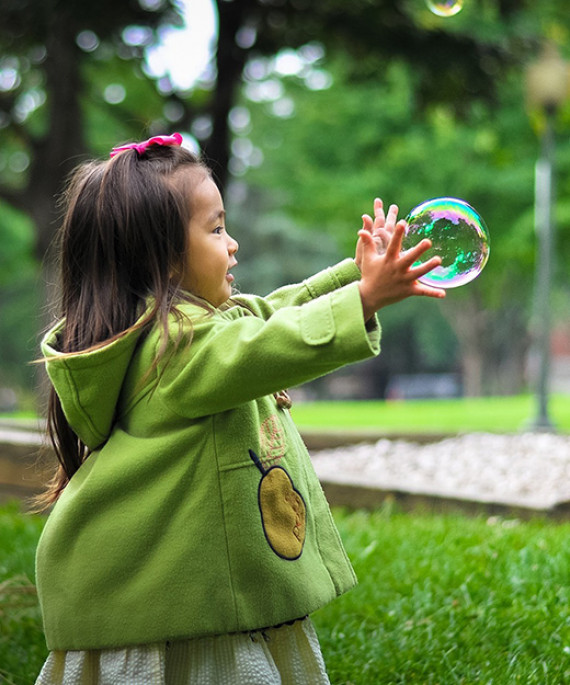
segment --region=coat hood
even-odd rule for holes
[[[47,373],[60,399],[63,411],[69,424],[80,439],[90,449],[95,449],[107,440],[110,434],[124,380],[138,342],[143,333],[144,327],[132,329],[113,341],[94,350],[75,354],[64,354],[59,349],[59,336],[65,322],[61,321],[45,335],[41,345],[41,349],[45,359]]]

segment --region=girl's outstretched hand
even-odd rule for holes
[[[397,207],[392,205],[381,229],[390,235],[385,251],[379,254],[377,243],[372,231],[363,228],[358,234],[357,254],[360,258],[361,279],[359,283],[359,287],[365,319],[370,319],[379,309],[412,296],[425,296],[437,298],[445,298],[445,290],[420,283],[417,279],[441,264],[440,257],[433,257],[423,264],[413,267],[414,263],[431,247],[431,242],[425,239],[409,250],[402,252],[402,241],[406,228],[406,222],[402,220],[396,223]],[[387,235],[382,236],[383,241]]]

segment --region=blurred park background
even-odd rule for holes
[[[566,0],[466,0],[462,11],[447,19],[430,12],[424,0],[216,0],[102,0],[96,4],[68,0],[1,0],[0,45],[0,409],[6,412],[38,412],[36,359],[40,334],[52,320],[54,265],[49,248],[59,220],[56,199],[68,172],[84,159],[107,156],[112,145],[176,130],[210,162],[224,191],[230,231],[241,243],[237,287],[263,294],[282,284],[300,279],[353,253],[357,231],[375,196],[400,206],[402,216],[423,199],[440,196],[463,197],[483,215],[491,235],[491,259],[480,277],[469,285],[450,291],[442,304],[417,298],[382,311],[383,355],[306,387],[298,399],[407,399],[530,395],[538,383],[543,301],[537,300],[538,243],[535,222],[535,164],[544,152],[546,134],[551,132],[555,179],[551,228],[553,239],[551,276],[547,284],[549,393],[570,395],[570,79],[566,59],[570,59],[570,17]],[[563,74],[546,99],[534,92],[529,73],[547,50],[548,56],[537,83],[547,84],[550,75]]]

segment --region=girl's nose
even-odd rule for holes
[[[237,241],[229,235],[228,249],[228,253],[232,255],[236,253],[239,249],[239,245]]]

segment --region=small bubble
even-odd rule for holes
[[[433,13],[442,17],[450,17],[455,15],[460,12],[463,7],[463,0],[426,0],[427,8]]]

